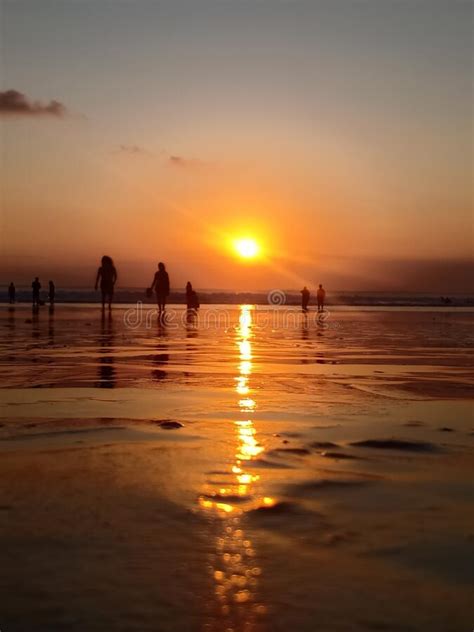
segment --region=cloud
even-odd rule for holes
[[[133,144],[120,144],[117,148],[112,151],[113,154],[127,156],[141,156],[151,158],[158,158],[162,164],[184,170],[187,169],[191,170],[201,168],[204,164],[200,160],[187,158],[177,155],[171,154],[166,150],[162,149],[155,153],[139,145]]]
[[[118,148],[114,153],[137,155],[151,155],[151,152],[150,152],[144,148],[137,145],[127,145],[121,144]]]
[[[16,90],[11,89],[6,91],[0,91],[0,115],[33,116],[51,116],[60,118],[66,116],[68,112],[65,106],[60,101],[52,100],[46,104],[36,101],[32,101],[24,94]]]
[[[198,160],[184,158],[180,156],[174,155],[170,155],[168,159],[168,164],[180,168],[192,168],[202,165]]]

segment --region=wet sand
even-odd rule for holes
[[[473,623],[472,592],[474,581],[474,421],[472,413],[472,311],[402,309],[365,311],[335,310],[321,320],[293,309],[205,308],[196,320],[183,318],[183,309],[171,310],[167,324],[117,308],[103,319],[96,307],[57,305],[56,310],[0,307],[1,347],[0,372],[0,559],[1,629],[8,631],[227,631],[449,631],[470,630]]]

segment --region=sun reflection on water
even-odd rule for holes
[[[229,484],[199,498],[200,508],[213,513],[223,519],[222,530],[217,540],[211,569],[214,588],[211,617],[204,627],[207,631],[228,630],[235,632],[250,632],[262,629],[266,607],[259,597],[259,581],[262,571],[256,560],[256,553],[251,541],[244,532],[241,521],[243,512],[258,506],[268,506],[274,503],[272,498],[258,496],[253,489],[260,477],[246,470],[246,465],[265,451],[258,440],[253,422],[250,418],[258,405],[251,396],[250,378],[252,373],[252,306],[241,306],[236,334],[236,342],[238,349],[238,374],[235,378],[235,391],[239,397],[238,406],[243,418],[234,421],[236,440],[235,453],[229,469]]]

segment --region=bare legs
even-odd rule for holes
[[[159,316],[160,318],[164,311],[165,311],[166,297],[160,294],[157,294],[157,301]]]
[[[112,308],[112,298],[113,298],[112,294],[106,292],[102,292],[102,311],[105,311],[105,306],[108,296],[108,308],[110,312]]]

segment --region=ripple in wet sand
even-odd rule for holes
[[[282,462],[269,461],[265,459],[257,459],[250,461],[247,465],[248,468],[253,468],[274,469],[293,469],[294,467],[293,465]]]
[[[316,441],[309,444],[309,447],[316,449],[321,449],[323,450],[331,448],[336,449],[341,447],[337,444],[332,442]]]
[[[375,449],[415,452],[436,452],[439,448],[433,444],[428,442],[394,439],[388,438],[390,439],[373,439],[358,441],[350,443],[351,446]]]
[[[161,420],[158,420],[152,421],[152,423],[159,426],[160,428],[165,429],[178,429],[184,427],[184,426],[185,425],[178,421],[170,419],[165,419]]]
[[[276,448],[272,450],[267,454],[272,454],[277,456],[286,455],[305,456],[310,454],[309,450],[305,448]]]
[[[252,496],[248,495],[224,494],[215,493],[217,494],[204,494],[200,496],[202,497],[219,503],[223,502],[231,504],[244,503],[252,500]]]
[[[265,516],[284,515],[302,513],[307,513],[298,503],[286,501],[281,501],[269,506],[263,505],[252,510],[247,513],[247,515],[252,516]]]
[[[338,460],[359,460],[362,458],[361,457],[350,454],[339,452],[330,452],[324,451],[319,453],[322,457]]]
[[[12,435],[0,438],[0,441],[19,441],[24,440],[52,438],[68,435],[82,434],[97,434],[99,433],[126,429],[125,426],[110,426],[106,428],[101,427],[95,428],[71,429],[60,429],[53,431],[40,432]]]
[[[309,480],[298,483],[288,485],[286,489],[291,493],[295,495],[304,495],[310,492],[333,491],[331,490],[345,489],[366,486],[371,484],[375,481],[366,479],[354,479],[327,479]]]

